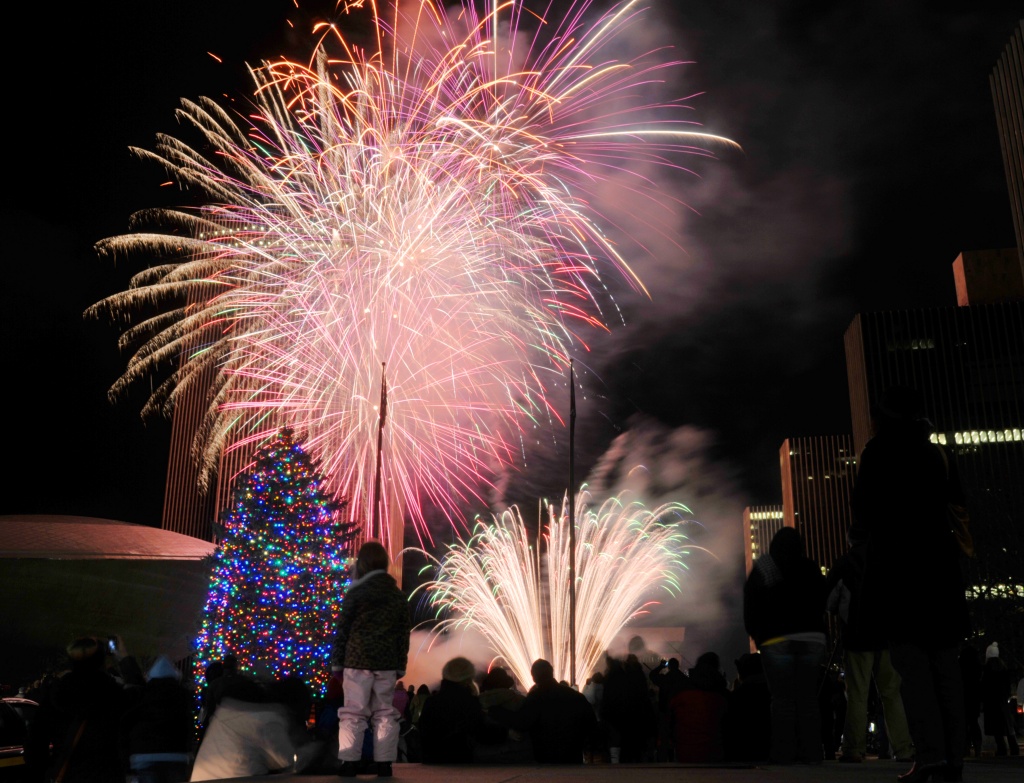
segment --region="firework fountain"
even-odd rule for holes
[[[388,424],[383,433],[383,516],[404,515],[429,539],[422,509],[426,503],[457,519],[462,501],[476,497],[498,468],[522,460],[522,429],[531,422],[562,422],[549,401],[573,353],[587,350],[587,331],[606,329],[615,306],[610,291],[623,280],[642,291],[642,285],[606,234],[588,196],[609,177],[631,176],[631,197],[654,197],[652,182],[643,172],[653,165],[681,168],[681,158],[730,141],[695,130],[681,103],[651,103],[642,87],[679,64],[648,54],[632,62],[614,58],[610,44],[641,12],[629,1],[596,18],[585,0],[541,20],[516,0],[477,11],[471,2],[446,10],[430,0],[420,0],[373,13],[372,45],[351,45],[334,25],[319,26],[320,42],[308,66],[283,59],[251,70],[256,92],[248,115],[235,115],[211,100],[184,101],[178,118],[200,136],[199,144],[159,135],[155,151],[134,150],[165,167],[176,181],[202,199],[195,209],[146,210],[133,217],[133,233],[99,242],[103,255],[147,255],[155,265],[135,276],[129,289],[95,304],[88,312],[130,321],[120,343],[134,352],[112,395],[149,376],[163,377],[143,412],[168,411],[186,394],[204,394],[207,413],[192,447],[208,478],[226,449],[251,453],[285,424],[301,432],[331,482],[365,517],[377,464],[379,367],[387,366]]]
[[[530,666],[538,657],[552,662],[557,678],[581,684],[599,665],[618,632],[630,621],[642,615],[659,594],[674,595],[679,589],[685,554],[693,548],[684,532],[691,517],[689,509],[675,502],[651,509],[629,492],[618,493],[597,506],[585,487],[577,498],[576,540],[578,601],[575,673],[571,669],[570,605],[566,587],[569,582],[570,538],[565,503],[559,513],[549,504],[546,533],[533,539],[516,508],[511,508],[487,523],[480,521],[470,537],[451,546],[436,563],[434,578],[421,587],[441,620],[433,629],[435,634],[459,628],[473,628],[480,632],[496,655],[522,683],[531,683]]]

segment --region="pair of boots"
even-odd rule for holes
[[[360,762],[352,761],[343,761],[338,775],[345,778],[354,777],[360,772]],[[375,762],[376,772],[378,777],[393,777],[392,762]],[[368,770],[365,774],[369,774]]]

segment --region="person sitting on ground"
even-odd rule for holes
[[[584,696],[570,687],[560,685],[555,679],[552,665],[544,659],[537,659],[530,668],[534,684],[517,711],[501,705],[493,706],[488,713],[495,721],[511,729],[528,733],[532,741],[534,760],[540,763],[563,764],[582,764],[585,752],[591,747],[595,737],[596,721],[593,708]]]
[[[306,721],[311,704],[308,688],[300,681],[290,679],[260,687],[260,700],[247,702],[228,696],[221,700],[197,753],[191,779],[197,781],[256,776],[285,771],[300,772],[312,764],[322,753],[322,743],[312,741],[306,730]]]
[[[233,654],[227,654],[221,659],[220,674],[207,683],[207,687],[204,693],[204,708],[203,726],[209,724],[219,703],[226,697],[230,697],[238,701],[249,702],[257,702],[264,698],[264,693],[261,685],[255,678],[240,670],[238,658]]]

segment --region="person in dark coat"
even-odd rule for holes
[[[772,762],[780,764],[822,762],[824,756],[818,695],[820,676],[826,653],[825,621],[826,581],[818,565],[804,554],[803,540],[795,528],[783,527],[773,537],[767,553],[756,560],[744,587],[744,622],[761,655],[772,698]]]
[[[651,671],[649,675],[650,682],[657,688],[658,700],[658,732],[657,761],[674,761],[674,744],[672,734],[672,718],[670,708],[671,700],[686,686],[686,675],[680,670],[678,658],[672,658],[667,660],[662,660],[657,668]]]
[[[963,688],[964,715],[966,730],[965,756],[981,757],[983,741],[981,726],[982,699],[981,688],[983,669],[981,654],[974,646],[967,644],[962,649],[959,658],[959,662]]]
[[[951,527],[949,513],[952,503],[963,508],[965,501],[953,458],[938,444],[929,441],[930,425],[924,417],[922,395],[910,387],[896,386],[886,390],[873,413],[874,434],[861,453],[851,501],[854,518],[852,539],[867,539],[863,610],[876,618],[888,641],[892,663],[902,679],[901,694],[915,750],[915,765],[900,779],[908,783],[944,776],[948,781],[962,778],[965,737],[962,684],[958,663],[959,648],[970,630],[960,549]]]
[[[675,759],[680,762],[722,762],[725,756],[724,723],[728,705],[726,680],[721,672],[719,658],[715,652],[706,652],[698,658],[695,666],[690,669],[683,687],[673,698],[669,706],[672,717]]]
[[[345,594],[331,655],[331,672],[342,673],[344,704],[338,709],[339,723],[338,756],[342,763],[339,774],[344,777],[355,777],[363,750],[363,740],[368,724],[372,724],[373,754],[380,776],[389,777],[392,773],[392,764],[397,758],[400,735],[400,714],[393,704],[395,686],[399,677],[404,676],[407,664],[411,626],[408,602],[393,577],[387,572],[390,562],[386,549],[376,540],[362,544],[356,559],[356,578]]]
[[[724,731],[726,761],[761,762],[769,760],[771,744],[771,697],[760,654],[746,653],[736,660],[737,680],[729,696]]]
[[[445,664],[439,689],[427,698],[419,718],[418,729],[420,733],[422,761],[429,764],[470,764],[476,761],[476,746],[482,741],[499,740],[497,736],[491,737],[484,711],[480,704],[474,679],[476,672],[474,665],[465,657],[456,657]]]
[[[648,742],[657,735],[657,712],[648,692],[648,679],[635,655],[629,654],[622,663],[609,656],[601,706],[601,722],[608,728],[611,759],[612,763],[643,763]]]
[[[867,549],[865,540],[853,540],[850,548],[831,568],[828,577],[829,593],[829,610],[838,617],[844,652],[846,699],[845,721],[842,731],[842,754],[840,760],[849,763],[863,763],[867,750],[868,702],[873,681],[881,699],[886,732],[894,757],[903,761],[911,761],[914,753],[900,690],[901,680],[891,661],[887,639],[876,617],[871,616],[861,605]]]
[[[64,783],[123,783],[126,770],[122,762],[118,734],[120,718],[140,697],[144,680],[137,663],[126,651],[120,637],[113,637],[110,649],[106,639],[83,637],[72,642],[67,649],[71,669],[53,682],[47,692],[42,694],[39,709],[29,728],[25,751],[29,774],[32,780],[60,780]],[[106,668],[108,654],[116,659],[121,682]]]
[[[517,710],[512,710],[502,706],[491,707],[488,714],[497,722],[511,729],[527,733],[531,738],[535,762],[546,764],[582,764],[585,752],[594,740],[596,727],[596,718],[590,704],[584,696],[573,689],[556,681],[552,665],[544,659],[537,659],[530,668],[534,684]]]
[[[998,644],[994,641],[986,650],[986,656],[981,681],[981,697],[985,735],[993,737],[996,747],[995,756],[1019,755],[1019,747],[1012,721],[1009,705],[1009,698],[1014,694],[1012,674],[1000,658]]]
[[[120,734],[125,767],[130,770],[135,783],[180,783],[189,779],[193,745],[193,708],[192,695],[181,685],[181,674],[166,656],[159,656],[148,672],[148,679],[142,691],[140,702],[121,717]]]
[[[525,701],[525,696],[516,689],[514,679],[502,666],[494,666],[487,673],[480,684],[479,700],[487,718],[488,723],[492,728],[486,741],[480,743],[477,747],[477,758],[481,763],[504,764],[514,764],[530,762],[534,759],[531,742],[526,734],[499,724],[489,714],[490,708],[500,706],[512,711],[517,711]]]

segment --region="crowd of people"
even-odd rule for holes
[[[874,414],[875,433],[862,453],[854,488],[848,550],[827,573],[807,555],[798,529],[783,527],[756,561],[744,587],[743,618],[757,651],[737,658],[731,684],[715,651],[705,652],[685,671],[677,658],[653,659],[632,646],[625,656],[610,655],[581,687],[558,679],[549,660],[533,661],[530,683],[520,683],[500,664],[482,670],[461,655],[445,663],[437,687],[405,685],[410,635],[410,606],[389,571],[388,551],[377,541],[362,545],[355,561],[355,577],[346,594],[330,659],[331,676],[324,699],[316,699],[301,679],[261,682],[242,670],[230,653],[206,668],[199,705],[174,664],[162,655],[143,673],[120,639],[78,638],[68,648],[67,669],[26,694],[41,705],[29,728],[24,752],[31,781],[84,782],[177,783],[306,770],[391,777],[395,761],[447,764],[547,764],[693,762],[862,763],[870,752],[912,764],[900,782],[962,781],[964,757],[982,753],[982,726],[1000,756],[1020,753],[1008,702],[1024,681],[1005,664],[995,641],[981,651],[962,642],[969,632],[964,575],[972,541],[959,513],[965,503],[953,460],[926,436],[919,394],[899,386],[886,393]],[[831,612],[840,631],[830,657],[826,620]],[[872,715],[884,729],[884,742],[868,736]]]

